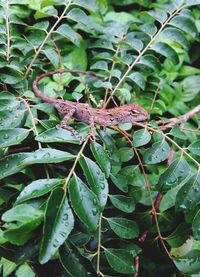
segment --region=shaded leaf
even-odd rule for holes
[[[109,195],[109,197],[113,205],[114,206],[118,209],[124,212],[129,213],[133,212],[135,208],[135,201],[132,197],[128,197],[121,195]]]
[[[100,167],[105,174],[105,177],[108,178],[110,174],[111,167],[108,155],[106,152],[106,150],[99,144],[95,142],[96,143],[91,143],[90,146],[91,151],[97,162]]]
[[[179,15],[177,16],[176,16],[171,20],[169,24],[178,28],[179,28],[184,31],[191,35],[192,37],[196,37],[198,35],[198,31],[194,22],[189,18],[185,16]]]
[[[151,46],[151,49],[167,58],[171,59],[173,62],[173,63],[177,64],[179,61],[178,55],[177,54],[173,48],[167,44],[162,42],[157,42],[157,43]]]
[[[164,139],[153,144],[152,147],[146,150],[143,157],[144,162],[148,164],[156,164],[161,162],[165,160],[169,157],[170,149],[169,145],[168,144]]]
[[[130,274],[135,272],[134,262],[134,256],[136,256],[136,254],[132,252],[126,250],[120,249],[106,248],[105,250],[105,254],[109,264],[114,270],[120,273]]]
[[[186,210],[186,209],[190,210],[194,208],[200,201],[200,174],[198,173],[189,178],[189,179],[181,188],[178,192],[176,199],[176,208],[178,211],[182,210]]]
[[[81,157],[80,161],[79,161],[82,168],[85,174],[87,181],[90,186],[92,190],[97,196],[99,200],[102,211],[103,210],[106,204],[108,195],[108,184],[104,174],[98,166],[90,159],[86,157]]]
[[[107,218],[107,220],[111,228],[119,237],[127,239],[132,239],[138,237],[139,233],[139,230],[137,224],[133,221],[125,218],[109,217],[111,218]]]
[[[24,140],[29,134],[30,130],[21,128],[16,128],[12,129],[6,129],[0,130],[0,148],[8,147],[8,146],[20,144],[20,142]]]
[[[133,146],[135,147],[139,147],[147,144],[151,139],[151,134],[146,130],[148,129],[140,129],[142,130],[135,131],[133,135]]]
[[[62,128],[55,128],[57,127],[49,129],[46,131],[45,131],[37,136],[36,137],[35,139],[38,141],[47,143],[52,142],[66,143],[70,143],[79,144],[80,142],[78,138],[72,134],[73,133],[69,131]]]
[[[131,80],[143,90],[145,89],[146,82],[145,78],[142,74],[138,72],[133,72],[135,73],[132,73],[126,77],[129,78]]]
[[[55,32],[54,30],[54,32],[59,34],[66,38],[76,45],[77,46],[81,45],[80,44],[80,37],[70,26],[66,24],[62,24],[62,26],[61,24]]]
[[[200,156],[200,140],[197,141],[193,143],[188,146],[188,150],[194,154]]]
[[[139,63],[143,64],[152,69],[156,71],[160,71],[161,69],[161,67],[159,59],[154,56],[150,54],[145,54],[147,55],[142,56]]]
[[[171,163],[165,172],[161,175],[159,179],[158,186],[160,190],[167,190],[173,186],[174,187],[178,185],[184,180],[186,179],[190,172],[190,168],[188,164],[184,158],[178,158]]]
[[[43,236],[40,250],[40,254],[39,259],[40,263],[46,263],[64,242],[72,230],[74,226],[74,218],[71,210],[68,203],[64,190],[60,188],[55,188],[52,192],[48,200],[45,213],[45,217],[43,231]]]
[[[94,192],[89,189],[83,182],[80,178],[76,177],[72,177],[70,181],[69,186],[69,190],[70,198],[73,209],[82,222],[92,231],[96,230],[100,215],[100,208],[98,199]]]
[[[163,35],[165,35],[165,37],[169,38],[169,39],[178,43],[182,46],[187,49],[189,46],[189,44],[186,38],[181,30],[175,28],[169,27],[165,29],[164,28]]]
[[[16,200],[16,203],[20,203],[28,200],[34,198],[39,197],[47,193],[57,186],[64,183],[64,179],[56,179],[50,178],[52,179],[40,179],[32,182],[23,189],[19,195]]]
[[[57,163],[62,162],[68,160],[74,159],[75,156],[67,152],[62,151],[50,148],[43,148],[39,149],[34,152],[30,153],[29,157],[25,158],[21,164],[19,165],[22,166],[23,166],[31,164],[50,163]]]

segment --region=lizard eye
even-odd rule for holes
[[[140,112],[136,110],[132,109],[131,112],[135,114],[140,114]]]

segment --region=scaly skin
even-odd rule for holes
[[[66,100],[55,99],[46,95],[38,89],[37,85],[40,80],[48,76],[52,76],[52,75],[65,72],[76,73],[80,73],[86,75],[93,76],[101,80],[103,80],[92,73],[79,70],[58,69],[54,71],[43,74],[39,76],[34,80],[33,85],[33,90],[36,96],[40,98],[45,102],[54,105],[59,112],[65,115],[61,123],[61,127],[71,131],[74,135],[78,136],[77,132],[70,126],[67,125],[68,120],[72,117],[76,119],[90,124],[90,134],[93,139],[95,139],[94,130],[95,123],[101,126],[103,126],[104,130],[107,126],[112,126],[117,125],[120,123],[126,123],[130,122],[143,121],[148,118],[148,114],[142,107],[137,104],[127,104],[122,106],[109,109],[102,109],[93,108],[86,104],[73,102]]]

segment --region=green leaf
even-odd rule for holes
[[[122,147],[124,148],[120,148],[117,152],[118,155],[119,153],[119,157],[122,162],[126,162],[131,160],[133,158],[134,154],[134,152],[132,148],[126,147]]]
[[[91,143],[90,146],[91,151],[97,162],[100,167],[105,174],[105,177],[108,178],[110,174],[111,166],[108,155],[104,149],[101,145],[95,142],[96,143]]]
[[[179,190],[182,186],[184,184],[180,184],[166,192],[163,197],[160,204],[159,208],[160,212],[163,212],[172,207],[175,206],[176,196]]]
[[[82,256],[75,246],[72,245],[67,242],[65,242],[59,249],[59,257],[62,265],[69,276],[76,276],[87,277],[89,276],[88,271],[90,270],[91,272],[92,268],[92,267],[90,263],[86,258]],[[97,275],[94,273],[95,275],[91,275],[93,276],[95,276]]]
[[[31,130],[20,128],[16,128],[14,129],[6,129],[0,130],[0,148],[8,147],[8,146],[20,144],[20,142],[24,140],[28,135],[30,131]]]
[[[17,264],[11,261],[6,259],[3,256],[0,261],[0,265],[2,276],[5,277],[10,276],[11,273],[16,269],[17,265]]]
[[[143,90],[145,89],[146,82],[145,78],[142,74],[138,72],[133,72],[135,73],[132,73],[126,77],[129,78],[131,80]]]
[[[135,272],[134,261],[134,253],[131,252],[126,250],[120,249],[106,248],[105,250],[105,254],[108,261],[108,262],[113,269],[119,273],[130,274]]]
[[[7,129],[8,127],[10,128],[14,128],[20,125],[22,121],[24,116],[24,112],[23,110],[19,110],[13,109],[13,110],[9,108],[8,110],[6,109],[2,111],[0,111],[0,129]]]
[[[124,176],[120,174],[111,174],[111,178],[112,182],[116,185],[114,186],[117,186],[117,188],[124,192],[128,192],[128,182],[125,176]]]
[[[197,141],[193,143],[188,146],[188,150],[194,154],[200,156],[200,140]]]
[[[70,143],[79,144],[80,142],[78,138],[72,134],[73,133],[69,131],[62,128],[55,128],[57,127],[49,129],[46,131],[45,131],[37,136],[36,137],[35,139],[38,141],[46,143],[54,142],[65,143]]]
[[[159,59],[154,56],[150,54],[145,54],[147,55],[142,56],[139,62],[141,64],[143,64],[148,67],[152,69],[153,70],[160,72],[161,68],[161,65]]]
[[[34,198],[39,197],[46,194],[56,187],[64,183],[64,179],[40,179],[32,182],[23,189],[17,198],[16,201],[17,204],[28,200]]]
[[[43,213],[41,211],[37,210],[31,206],[27,204],[20,204],[22,205],[18,205],[7,211],[2,215],[2,220],[6,222],[18,221],[23,223],[31,221],[34,218],[41,217]]]
[[[13,154],[5,157],[1,159],[0,160],[0,179],[4,178],[11,175],[21,171],[21,170],[25,167],[20,164],[25,158],[29,157],[30,153],[20,153],[16,154]]]
[[[122,45],[127,45],[139,52],[143,49],[143,42],[142,44],[141,40],[135,38],[135,33],[131,33],[133,32],[129,33],[128,33],[125,40],[123,40],[119,43]]]
[[[192,224],[192,228],[194,239],[199,240],[200,240],[200,209],[196,214],[193,220]]]
[[[96,12],[98,8],[97,5],[98,2],[97,2],[93,0],[74,0],[74,4],[75,4],[84,8],[90,11]]]
[[[167,13],[160,9],[158,10],[159,9],[152,11],[154,10],[152,10],[147,13],[149,14],[154,18],[161,23],[165,22],[167,19],[168,18]]]
[[[68,160],[74,159],[75,156],[67,152],[62,151],[50,148],[43,148],[39,149],[34,152],[28,153],[30,154],[29,157],[25,158],[20,165],[20,166],[24,166],[32,164],[49,163],[57,163],[62,162]]]
[[[157,43],[151,46],[151,50],[152,49],[156,52],[171,60],[172,60],[173,63],[177,64],[179,61],[178,55],[177,54],[173,48],[167,44],[162,42],[157,42]]]
[[[1,72],[0,78],[2,82],[7,83],[5,84],[13,85],[18,83],[22,81],[23,77],[22,73],[14,69],[7,67],[5,69],[4,67],[4,72]]]
[[[156,164],[165,161],[169,156],[170,151],[170,147],[166,141],[164,139],[153,144],[151,148],[147,149],[144,154],[143,159],[146,164]]]
[[[156,26],[154,24],[150,23],[146,23],[144,24],[139,26],[138,29],[142,31],[148,35],[148,36],[152,37],[156,34],[157,30]]]
[[[77,46],[81,45],[80,44],[80,35],[77,34],[70,26],[66,24],[63,24],[61,25],[57,28],[58,29],[53,32],[56,33],[57,33],[66,38],[70,41]]]
[[[106,204],[108,195],[108,184],[104,174],[95,162],[94,162],[90,159],[86,157],[81,157],[80,161],[79,161],[82,168],[86,177],[88,183],[93,192],[96,194],[99,200],[102,211],[103,210]]]
[[[0,111],[7,110],[11,111],[16,110],[17,106],[19,106],[20,102],[16,100],[15,96],[8,92],[6,92],[2,91],[0,95]]]
[[[178,158],[172,162],[164,173],[160,176],[158,184],[159,190],[164,190],[164,191],[169,189],[173,186],[174,187],[178,185],[184,180],[186,179],[186,178],[190,173],[190,168],[188,164],[184,158]]]
[[[89,28],[90,28],[91,23],[89,19],[89,18],[84,11],[78,8],[74,8],[72,9],[68,12],[67,17],[68,18],[79,23],[81,23],[85,25]]]
[[[188,139],[187,138],[187,137],[184,131],[182,131],[180,127],[177,125],[175,125],[170,131],[170,135],[171,133],[174,137],[184,140]]]
[[[109,217],[111,218],[107,218],[107,220],[112,230],[120,237],[126,239],[132,239],[138,237],[139,233],[139,230],[137,224],[133,221],[125,218]]]
[[[184,93],[183,98],[184,102],[187,102],[192,100],[199,94],[200,90],[200,75],[193,75],[195,76],[190,76],[186,78],[181,82],[183,86],[183,91]]]
[[[177,211],[184,210],[188,209],[189,210],[193,209],[200,201],[200,173],[198,173],[189,178],[189,179],[181,188],[178,192],[176,199],[176,207]]]
[[[52,48],[48,47],[48,48],[46,47],[43,51],[43,52],[45,55],[49,60],[56,70],[59,66],[59,57],[57,52]]]
[[[77,177],[73,177],[70,181],[69,186],[69,190],[70,198],[73,209],[82,222],[92,231],[94,231],[97,229],[97,225],[99,221],[100,215],[100,208],[98,199],[94,192],[89,189],[82,181],[81,179]]]
[[[121,195],[109,195],[109,197],[113,205],[114,206],[118,209],[124,212],[128,213],[132,213],[134,211],[135,207],[135,202],[134,198],[128,197]]]
[[[41,245],[40,252],[39,260],[42,264],[47,262],[55,253],[58,249],[65,241],[72,230],[74,226],[74,218],[71,210],[68,203],[64,190],[60,188],[55,188],[52,192],[48,200],[45,213],[45,217],[43,231],[43,236]]]
[[[180,272],[187,274],[191,274],[194,276],[198,277],[200,270],[200,250],[195,249],[193,250],[192,250],[185,255],[180,257],[176,258],[173,260],[176,266]],[[193,274],[197,274],[197,276],[195,275]]]
[[[1,219],[7,222],[8,222],[6,227],[8,228],[3,232],[3,237],[15,245],[24,245],[24,243],[28,241],[34,234],[32,231],[38,227],[41,223],[43,219],[43,213],[29,205],[25,204],[21,204],[4,213]],[[18,220],[18,223],[13,223]],[[12,223],[9,222],[14,222]]]
[[[169,27],[165,29],[164,28],[163,35],[169,39],[178,43],[180,44],[178,45],[185,47],[183,48],[188,49],[189,45],[189,44],[186,38],[181,30],[175,28]]]
[[[178,28],[186,32],[191,35],[191,36],[195,38],[198,34],[198,31],[194,22],[189,18],[185,16],[179,15],[175,16],[169,23],[169,24]]]
[[[24,264],[20,266],[15,273],[16,275],[16,277],[35,277],[35,273],[32,269],[28,264]]]
[[[151,134],[146,130],[148,129],[140,129],[142,130],[135,131],[133,135],[133,146],[135,147],[139,147],[147,144],[151,139]]]
[[[190,233],[190,229],[188,225],[185,223],[181,223],[170,235],[166,237],[166,240],[169,245],[173,248],[175,248],[179,247],[185,243],[185,242],[188,238]]]
[[[97,61],[96,63],[91,66],[91,69],[95,70],[99,70],[108,71],[108,66],[106,61]]]

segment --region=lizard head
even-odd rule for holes
[[[127,117],[128,121],[131,122],[137,121],[141,121],[145,120],[149,118],[149,116],[145,109],[143,109],[140,105],[136,104],[127,104],[129,105],[124,105],[124,109],[123,110],[125,117]]]

